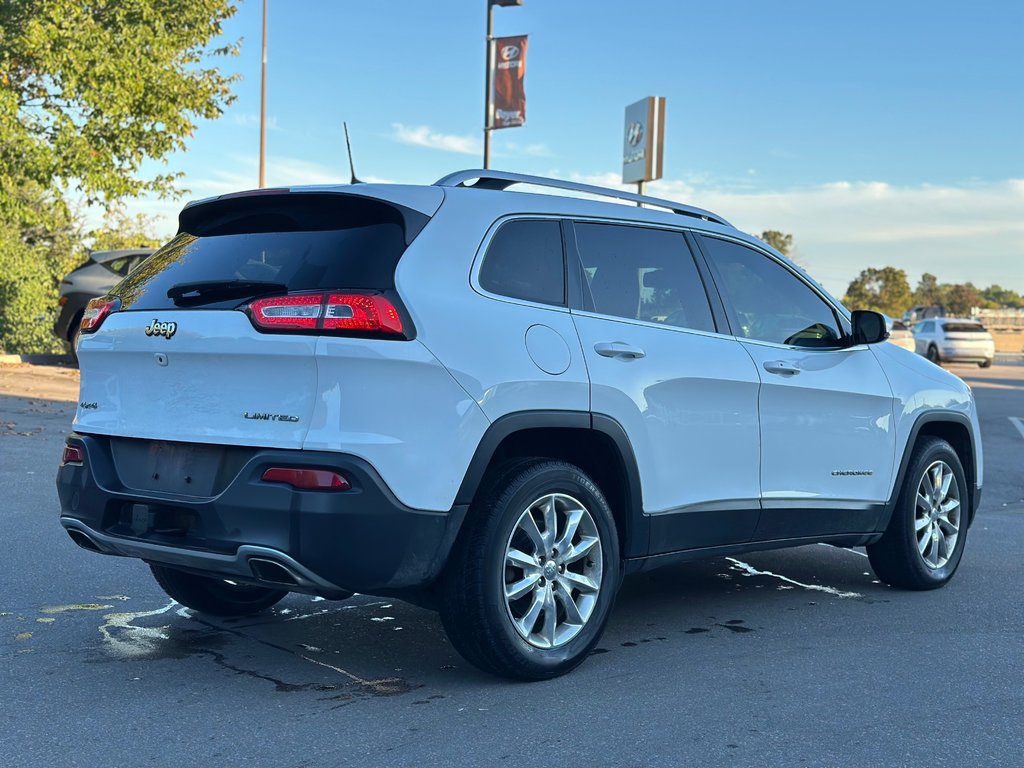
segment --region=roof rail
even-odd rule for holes
[[[503,190],[515,184],[530,184],[543,187],[561,189],[656,206],[667,209],[677,214],[698,218],[727,226],[733,226],[727,221],[713,212],[668,200],[576,182],[508,172],[477,169],[452,172],[435,182],[434,186],[461,187],[492,190]],[[474,184],[466,183],[476,180]]]

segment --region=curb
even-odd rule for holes
[[[0,364],[22,364],[45,365],[59,365],[67,367],[72,367],[72,361],[69,355],[59,354],[28,354],[24,355],[12,354],[0,354]]]

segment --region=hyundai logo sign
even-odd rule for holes
[[[633,121],[627,128],[626,138],[629,145],[635,148],[642,141],[644,134],[644,128],[642,123],[638,121]]]
[[[518,58],[520,54],[520,48],[515,45],[506,45],[501,48],[500,54],[503,60],[510,60]]]
[[[624,114],[622,154],[623,183],[634,183],[654,180],[662,177],[665,97],[649,97],[627,106]]]

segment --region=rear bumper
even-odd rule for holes
[[[438,578],[466,513],[465,505],[446,512],[426,512],[403,507],[368,463],[356,457],[338,453],[267,449],[256,450],[216,486],[216,495],[205,497],[128,487],[119,475],[109,438],[75,434],[67,441],[85,449],[84,466],[64,465],[57,472],[57,487],[61,505],[61,523],[81,546],[106,554],[133,557],[198,573],[331,597],[347,592],[395,594],[425,587]],[[323,467],[343,473],[353,486],[346,492],[304,491],[259,479],[270,466]]]
[[[994,348],[961,347],[955,346],[941,347],[940,354],[944,361],[957,362],[982,362],[988,360],[993,360],[995,353]]]

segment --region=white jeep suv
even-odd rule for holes
[[[170,597],[200,612],[232,616],[267,608],[291,590],[341,600],[355,592],[398,597],[438,609],[455,648],[480,669],[523,680],[553,677],[579,665],[600,638],[623,575],[683,560],[819,542],[866,547],[877,576],[893,586],[925,590],[946,584],[957,568],[982,487],[981,443],[973,397],[960,379],[888,343],[881,314],[848,311],[783,256],[713,213],[664,200],[548,179],[478,170],[455,173],[430,186],[360,185],[258,190],[188,204],[176,237],[87,310],[81,327],[81,398],[57,478],[63,527],[86,550],[144,559]],[[603,200],[507,191],[515,183],[588,193]]]

